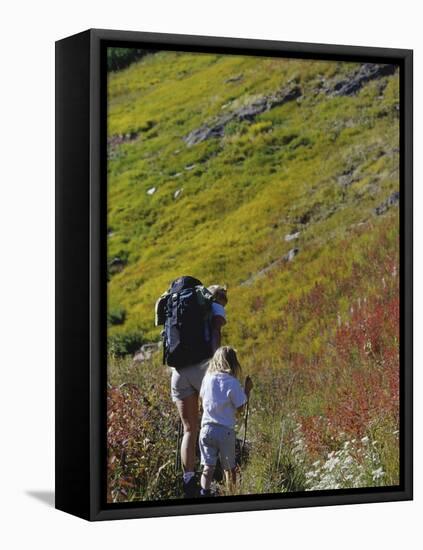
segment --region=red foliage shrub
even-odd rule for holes
[[[309,448],[315,451],[327,449],[331,437],[337,439],[341,435],[358,438],[362,437],[374,421],[389,418],[397,425],[399,409],[399,296],[386,293],[379,298],[368,300],[364,307],[356,308],[352,313],[348,322],[339,327],[334,336],[333,371],[333,379],[334,393],[324,412],[325,421],[315,416],[302,419],[302,426]]]
[[[400,311],[398,277],[398,243],[392,240],[386,232],[381,231],[378,236],[378,246],[373,245],[367,249],[367,262],[353,262],[349,271],[339,282],[336,290],[343,296],[351,296],[349,315],[344,319],[338,314],[338,326],[333,328],[332,334],[324,337],[326,354],[321,355],[323,370],[329,375],[320,381],[327,384],[326,388],[310,385],[309,391],[320,392],[322,396],[322,415],[305,416],[301,418],[302,429],[309,449],[318,454],[336,446],[336,440],[363,437],[377,422],[386,421],[398,426],[399,414],[399,329]],[[312,304],[324,316],[333,313],[332,301],[320,293],[317,284],[307,299],[303,299],[302,307]]]
[[[164,402],[165,406],[159,401],[153,405],[148,398],[143,395],[136,384],[125,384],[121,386],[109,388],[107,398],[107,437],[108,459],[108,502],[114,502],[126,500],[132,495],[138,498],[146,498],[152,490],[156,490],[154,483],[162,473],[164,466],[168,466],[173,461],[173,445],[168,442],[174,439],[176,428],[176,417],[171,403]],[[161,483],[161,490],[174,494],[173,488],[169,489],[169,484],[173,482],[173,478]]]

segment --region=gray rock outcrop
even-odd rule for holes
[[[395,72],[397,66],[389,64],[364,63],[354,72],[343,79],[336,82],[332,82],[325,86],[324,87],[324,91],[328,94],[334,96],[348,96],[356,94],[364,85],[370,81],[391,75]]]
[[[377,207],[374,210],[375,214],[377,215],[381,215],[385,213],[389,209],[393,206],[397,205],[399,201],[400,195],[398,191],[396,191],[391,194],[386,200]]]
[[[289,88],[285,88],[273,94],[255,99],[250,104],[240,107],[232,112],[218,117],[209,123],[203,125],[192,131],[186,136],[183,139],[189,147],[211,138],[223,137],[226,125],[233,120],[252,122],[258,115],[275,107],[296,99],[300,97],[302,92],[300,87],[296,85]]]

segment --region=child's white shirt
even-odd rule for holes
[[[227,373],[206,373],[203,379],[200,391],[200,396],[202,400],[203,412],[201,424],[203,426],[207,424],[216,424],[231,428],[235,427],[236,419],[236,410],[247,402],[247,397],[238,379]]]

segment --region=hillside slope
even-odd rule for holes
[[[134,349],[143,341],[157,341],[161,330],[153,326],[155,301],[173,279],[185,273],[199,278],[206,284],[227,284],[229,300],[223,341],[236,347],[245,372],[255,377],[250,438],[255,451],[243,476],[242,491],[247,493],[398,484],[399,264],[399,78],[394,66],[167,52],[159,52],[145,57],[126,69],[109,75],[108,145],[109,380],[112,385],[130,383],[159,409],[143,410],[137,397],[135,410],[141,415],[132,441],[141,441],[140,429],[153,454],[133,447],[137,459],[124,465],[115,459],[130,439],[127,427],[119,429],[123,436],[111,442],[110,500],[173,497],[176,490],[170,466],[175,453],[157,433],[173,435],[176,425],[168,395],[168,374],[161,369],[158,356],[148,368],[114,356]],[[111,396],[113,412],[127,399],[116,388]],[[145,481],[146,470],[165,476],[163,483]],[[132,487],[130,497],[120,478]]]
[[[146,339],[158,339],[158,330],[153,328],[153,308],[156,298],[165,290],[172,279],[184,273],[192,274],[209,284],[219,282],[228,284],[230,300],[228,311],[231,320],[248,323],[250,305],[259,298],[266,303],[265,317],[271,319],[289,299],[322,278],[320,271],[322,255],[335,251],[334,258],[343,252],[335,250],[361,222],[380,223],[373,211],[398,188],[398,73],[366,82],[356,95],[336,95],[336,86],[355,75],[359,66],[351,64],[160,52],[110,77],[109,124],[109,257],[111,274],[109,285],[110,309],[121,313],[110,333],[140,330]],[[242,107],[250,106],[264,97],[294,88],[299,90],[299,96],[249,119],[234,118],[226,124],[222,137],[213,137],[189,147],[183,140],[194,130]],[[228,323],[228,334],[237,346],[242,344],[234,323]],[[295,259],[287,264],[282,259],[291,249],[299,249]],[[252,327],[247,339],[258,337]],[[297,233],[299,237],[288,242],[289,236]]]

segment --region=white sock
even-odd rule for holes
[[[191,471],[192,472],[185,472],[183,475],[184,484],[185,483],[187,483],[194,477],[195,473]]]

